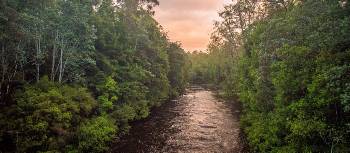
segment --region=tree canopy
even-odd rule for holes
[[[151,107],[157,106],[171,97],[181,95],[187,83],[187,56],[179,44],[170,41],[161,27],[153,17],[153,7],[160,3],[156,0],[95,0],[91,1],[71,0],[0,0],[0,61],[1,65],[0,70],[0,152],[106,152],[109,148],[109,144],[119,136],[128,131],[130,121],[147,117]]]
[[[310,0],[256,1],[241,0],[236,3],[227,5],[219,14],[223,20],[217,22],[207,53],[193,53],[189,55],[193,65],[190,72],[192,81],[208,83],[219,85],[224,92],[225,96],[237,98],[243,104],[242,126],[252,152],[350,152],[350,143],[349,85],[350,39],[349,5],[348,1],[325,0],[321,1]]]

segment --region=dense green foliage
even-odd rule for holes
[[[71,0],[0,0],[0,96],[0,152],[104,152],[108,150],[109,144],[119,135],[128,131],[130,121],[141,119],[148,116],[151,107],[160,105],[164,101],[183,92],[187,81],[187,56],[179,44],[170,42],[158,23],[153,18],[152,7],[159,5],[157,0],[123,0],[115,2],[111,0],[95,0],[91,1]]]
[[[243,105],[242,126],[253,152],[350,152],[350,99],[349,95],[350,79],[350,8],[347,1],[322,0],[286,1],[275,2],[267,1],[263,3],[242,0],[235,4],[229,4],[220,14],[224,21],[216,23],[216,31],[213,35],[212,40],[207,53],[200,53],[190,54],[193,66],[191,71],[195,80],[207,80],[211,83],[220,84],[227,96],[237,96]],[[266,7],[258,7],[262,5]]]

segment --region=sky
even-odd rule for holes
[[[215,20],[219,20],[218,11],[222,9],[224,5],[232,1],[233,0],[159,0],[160,5],[155,8],[155,17],[165,30],[168,34],[171,41],[176,41],[181,42],[182,46],[186,51],[201,50],[205,50],[210,40],[210,34],[213,30],[213,24]]]

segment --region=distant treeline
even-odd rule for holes
[[[49,153],[64,152],[106,152],[111,142],[129,129],[128,122],[144,118],[148,116],[151,107],[159,105],[165,100],[179,95],[184,91],[187,80],[187,55],[178,43],[170,42],[159,24],[154,20],[152,8],[158,4],[158,0],[8,0],[0,0],[0,126],[0,152],[45,152]]]
[[[242,125],[252,152],[278,152],[282,153],[319,152],[332,152],[343,153],[350,152],[350,3],[346,0],[284,0],[280,1],[262,0],[240,0],[236,3],[227,5],[220,13],[222,20],[216,23],[215,31],[212,35],[212,40],[206,53],[197,52],[190,54],[192,63],[191,80],[195,82],[206,82],[220,85],[225,92],[226,96],[238,98],[243,105]]]

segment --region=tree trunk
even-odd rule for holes
[[[68,59],[66,59],[63,63],[62,72],[62,76],[65,72],[65,70]],[[63,75],[61,81],[61,82],[65,81],[63,79]]]
[[[2,45],[1,56],[1,67],[2,73],[0,85],[0,101],[2,98],[3,94],[2,90],[2,86],[4,82],[5,78],[5,68],[6,70],[5,61],[5,49],[4,45]]]
[[[58,35],[58,32],[56,32],[56,34],[53,48],[52,55],[52,59],[51,74],[51,81],[55,81],[55,71],[56,57],[57,48],[56,44]]]
[[[40,51],[41,53],[40,49],[41,45],[40,47],[40,38],[37,40],[36,49],[37,47],[36,51],[37,49],[36,58],[36,81],[39,82],[40,78],[40,53],[41,55]]]
[[[59,80],[58,80],[60,84],[62,82],[63,70],[63,40],[62,43],[61,41],[62,45],[60,49],[60,54],[59,69]]]
[[[3,44],[2,48],[1,57],[1,61],[2,71],[1,84],[0,85],[4,82],[5,78],[5,72],[6,74],[5,70],[6,72],[5,68],[6,70],[5,59],[5,48]]]

